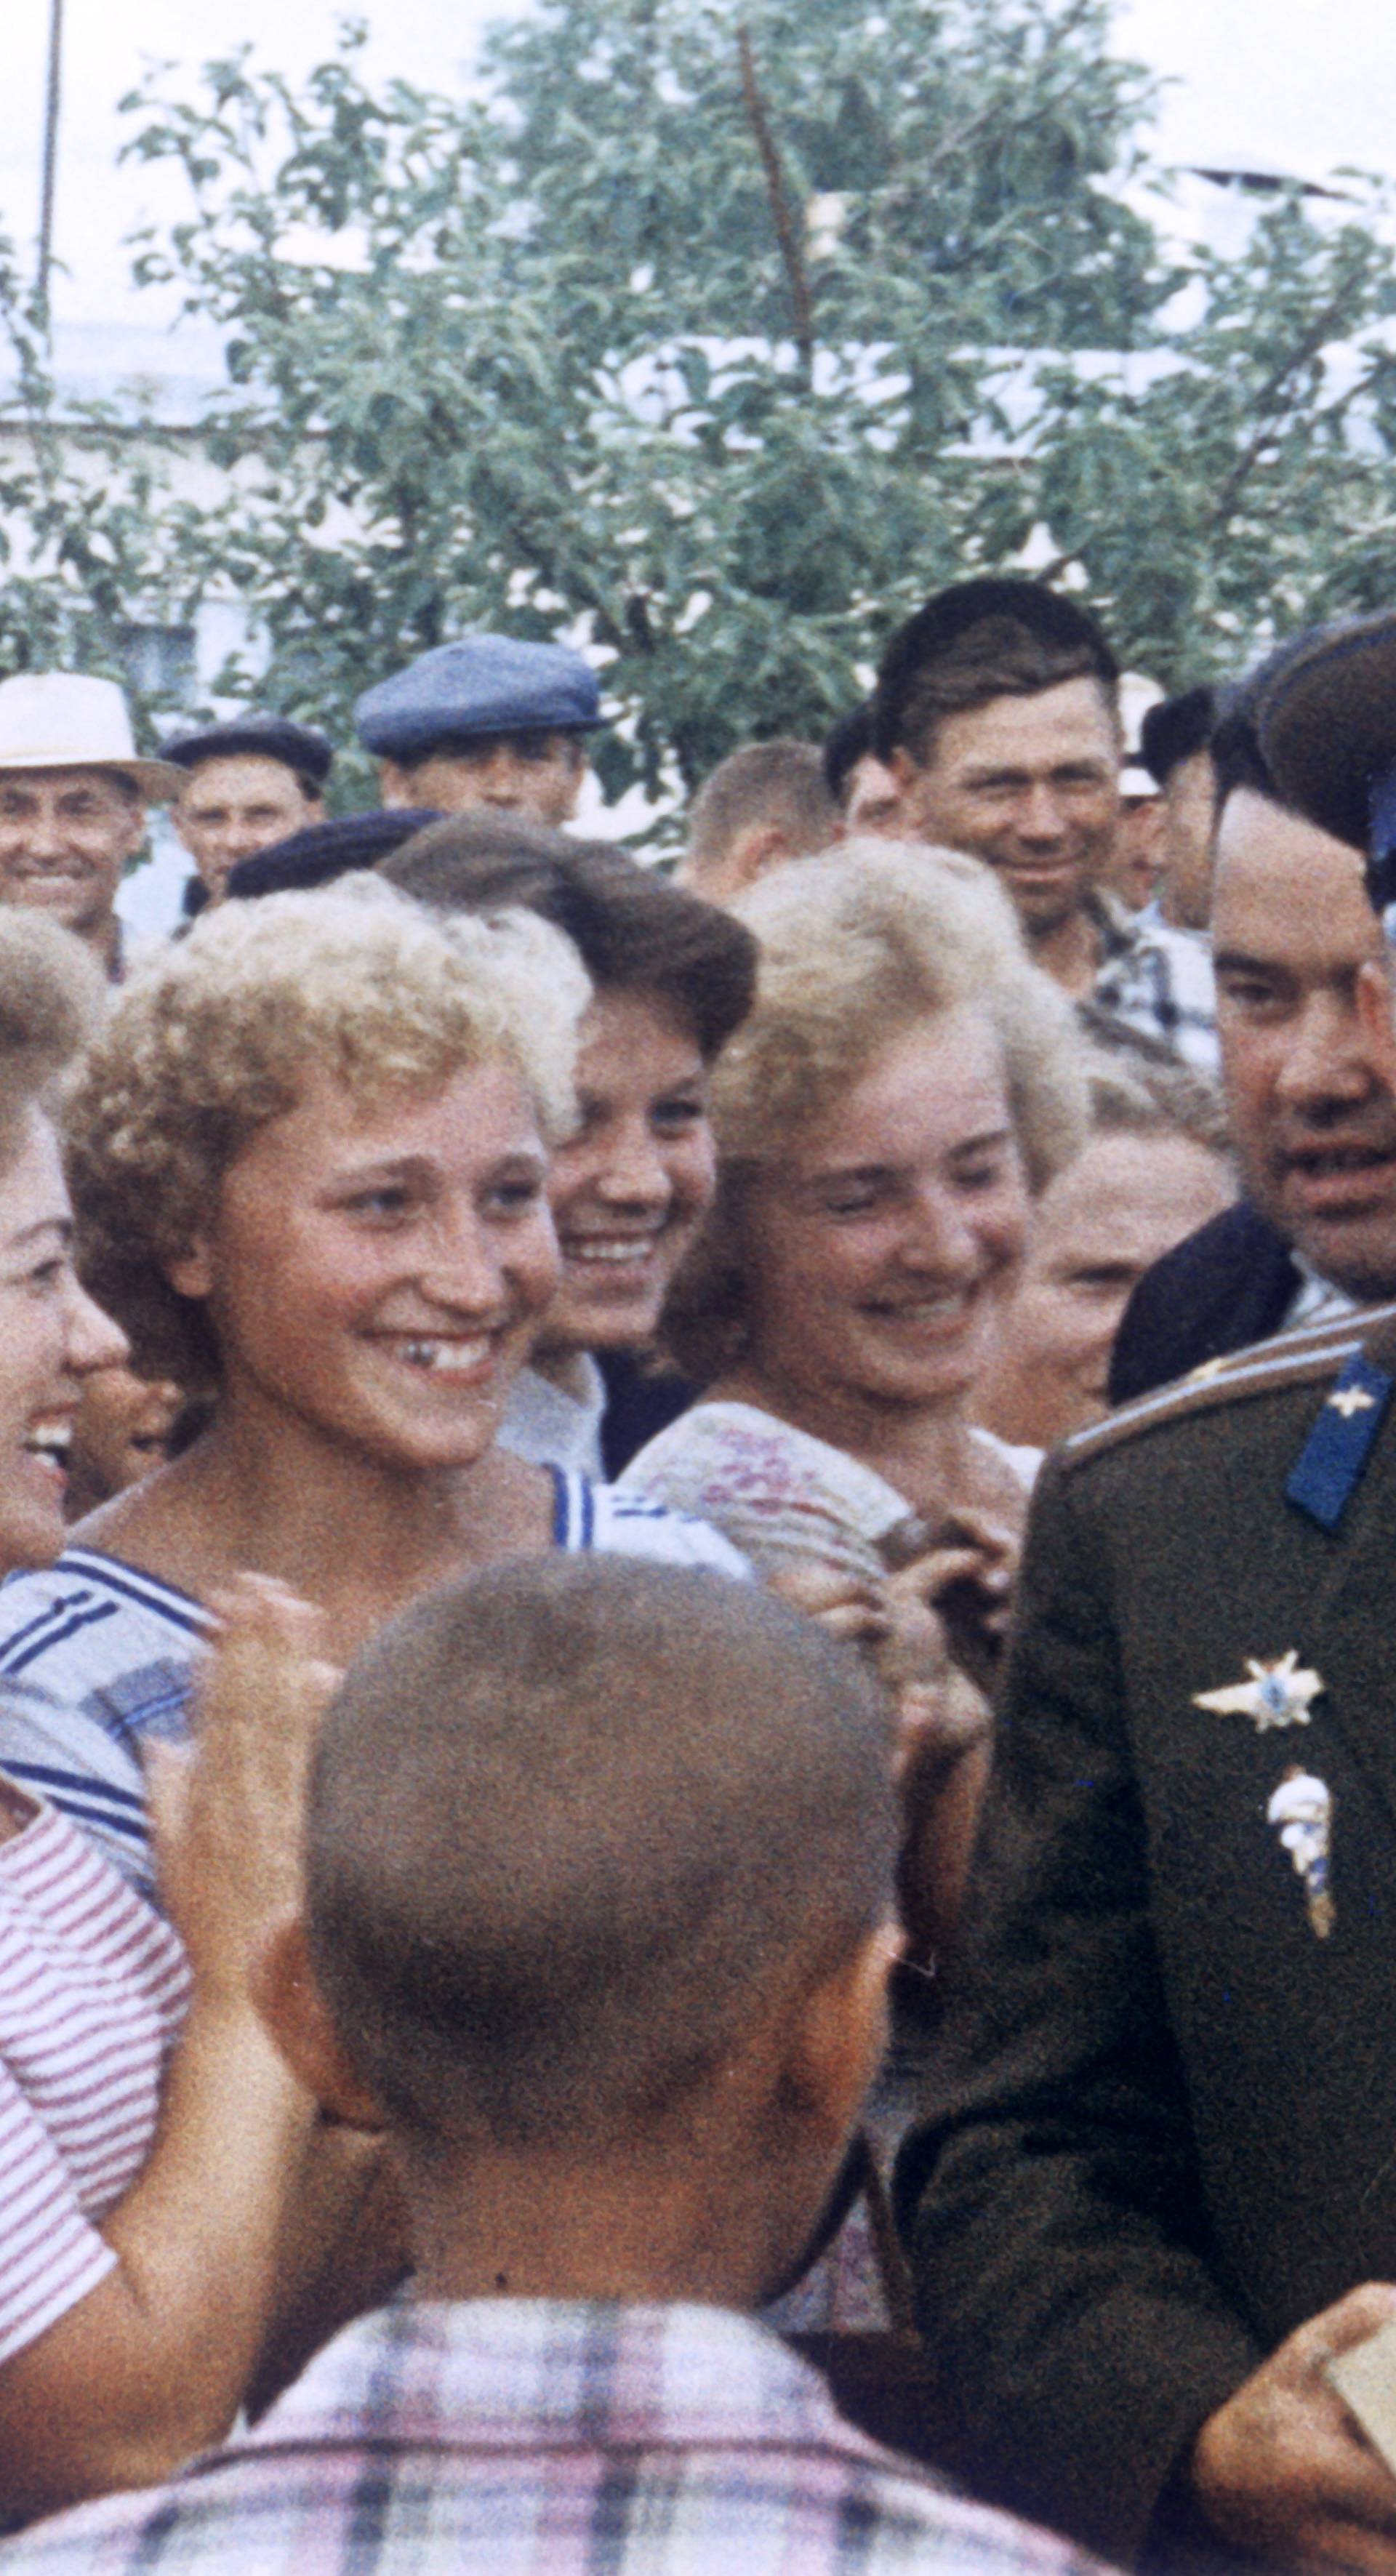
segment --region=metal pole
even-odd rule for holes
[[[49,287],[51,262],[61,78],[63,0],[50,0],[50,15],[45,108],[37,282],[37,299],[43,328],[49,327]]]

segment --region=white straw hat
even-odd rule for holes
[[[183,773],[171,763],[137,757],[126,700],[118,684],[104,678],[57,673],[23,673],[0,682],[0,772],[86,768],[112,769],[130,777],[145,796],[161,801],[174,795],[183,783]]]

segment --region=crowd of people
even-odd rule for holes
[[[998,576],[944,589],[890,636],[872,694],[823,740],[746,744],[699,787],[673,873],[573,827],[602,696],[569,647],[472,634],[367,687],[355,713],[382,805],[329,816],[335,747],[315,726],[249,707],[138,752],[118,687],[66,672],[0,680],[0,2521],[14,2569],[679,2576],[751,2571],[1396,2569],[1396,2468],[1330,2374],[1396,2319],[1396,2031],[1390,2006],[1396,1775],[1384,1658],[1396,1381],[1396,1041],[1386,925],[1396,898],[1396,615],[1302,635],[1224,688],[1141,692],[1076,598]],[[133,943],[116,904],[158,800],[193,862],[171,937]]]

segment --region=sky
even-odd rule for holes
[[[1396,97],[1396,9],[1386,0],[1130,0],[1118,0],[1115,44],[1168,81],[1157,138],[1162,157],[1182,162],[1238,162],[1316,178],[1344,164],[1396,173],[1391,104]],[[55,310],[67,321],[142,320],[148,308],[129,288],[122,238],[145,214],[160,213],[155,173],[112,166],[124,130],[116,104],[151,59],[193,64],[247,39],[262,60],[294,75],[330,51],[343,0],[116,0],[64,0],[64,88],[55,249],[67,272],[55,282]],[[0,134],[0,224],[29,253],[37,230],[45,62],[50,0],[5,0],[5,118]],[[393,0],[390,12],[358,0],[358,12],[376,23],[369,58],[376,69],[449,90],[461,85],[481,24],[527,5],[527,0]],[[180,211],[172,183],[165,210]]]

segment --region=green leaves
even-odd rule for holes
[[[12,274],[0,294],[24,355],[36,463],[11,475],[11,513],[30,520],[33,584],[6,585],[0,649],[46,651],[55,616],[110,620],[118,602],[236,591],[270,646],[267,695],[347,735],[352,698],[415,651],[475,624],[578,637],[605,656],[607,789],[691,783],[736,743],[766,731],[816,732],[854,698],[894,621],[942,580],[1011,562],[1042,529],[1106,612],[1124,658],[1178,684],[1235,663],[1271,632],[1370,598],[1394,565],[1395,287],[1372,189],[1336,213],[1281,196],[1260,211],[1236,258],[1166,248],[1142,209],[1144,76],[1109,55],[1104,0],[672,0],[542,0],[487,41],[471,96],[459,103],[363,78],[360,27],[297,90],[239,49],[194,78],[160,71],[133,104],[132,153],[182,169],[189,210],[138,262],[225,330],[229,386],[205,424],[206,454],[225,479],[197,510],[180,498],[153,439],[136,508],[130,446],[87,414],[59,423]]]

